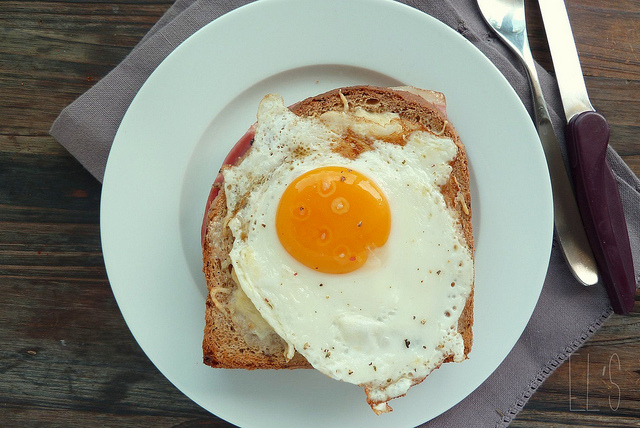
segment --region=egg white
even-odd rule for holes
[[[376,141],[373,151],[363,152],[353,161],[331,151],[331,146],[340,140],[340,126],[331,127],[332,121],[297,117],[286,108],[280,95],[265,96],[259,107],[255,141],[250,153],[241,164],[224,170],[224,182],[230,216],[228,224],[236,238],[230,256],[240,285],[265,320],[289,344],[289,357],[296,349],[318,370],[333,378],[369,387],[371,400],[383,401],[406,393],[413,380],[425,377],[449,355],[458,361],[464,359],[464,345],[456,325],[473,284],[473,260],[465,244],[452,211],[447,208],[439,187],[448,180],[452,168],[447,164],[456,156],[457,148],[452,140],[421,131],[412,133],[404,146]],[[387,244],[373,251],[364,267],[347,274],[324,274],[306,267],[289,255],[279,242],[275,226],[277,205],[284,190],[295,178],[312,169],[332,165],[344,166],[358,171],[371,178],[386,195],[391,211],[392,224]]]

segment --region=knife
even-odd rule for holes
[[[614,310],[617,314],[627,314],[633,309],[636,290],[633,263],[628,233],[620,196],[615,178],[605,158],[609,139],[609,126],[605,118],[592,107],[588,96],[564,0],[538,0],[541,12],[567,122],[565,133],[571,169],[573,175],[576,197],[583,222],[605,287]]]

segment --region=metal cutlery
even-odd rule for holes
[[[588,96],[564,0],[538,0],[540,6],[567,122],[565,133],[577,200],[589,241],[592,247],[600,273],[615,312],[619,314],[625,314],[631,311],[634,305],[636,289],[633,262],[626,223],[616,180],[606,160],[606,154],[609,138],[609,126],[605,118],[594,110]]]
[[[599,278],[594,256],[588,241],[566,167],[564,163],[558,141],[554,132],[537,74],[528,41],[523,0],[478,0],[478,4],[485,20],[493,30],[521,60],[527,72],[533,99],[535,122],[546,158],[550,175],[553,195],[555,232],[564,256],[570,269],[577,280],[586,285],[592,285],[598,282]]]

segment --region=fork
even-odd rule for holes
[[[559,144],[554,132],[530,48],[526,28],[524,0],[477,0],[482,16],[496,34],[521,60],[526,70],[533,98],[534,120],[546,157],[551,180],[554,206],[554,219],[556,235],[564,256],[574,276],[584,285],[592,285],[598,282],[598,275],[594,257],[587,239],[585,231],[578,209],[567,170],[563,160]]]

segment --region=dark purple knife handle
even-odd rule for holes
[[[587,111],[573,117],[569,122],[566,129],[567,145],[578,205],[588,238],[614,311],[618,314],[627,314],[633,309],[636,289],[633,263],[628,233],[620,196],[616,180],[606,160],[606,153],[610,132],[606,119],[597,112]]]

